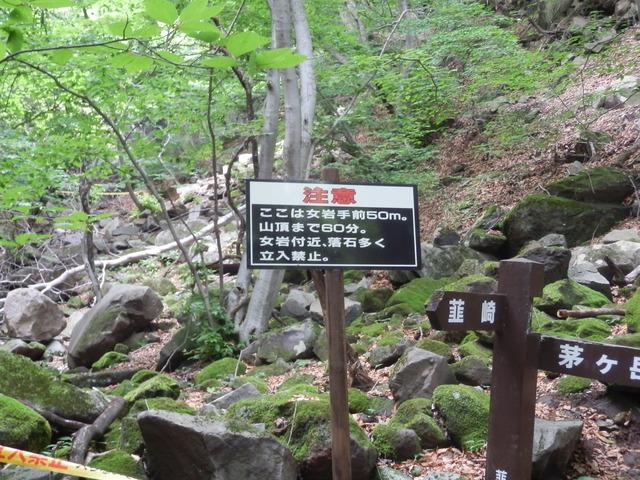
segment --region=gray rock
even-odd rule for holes
[[[602,242],[605,244],[615,243],[620,241],[633,242],[640,243],[640,234],[637,230],[633,229],[626,229],[622,230],[613,230],[603,237]]]
[[[112,350],[116,344],[124,341],[135,332],[145,328],[162,313],[163,305],[161,300],[156,293],[148,287],[132,285],[114,285],[108,292],[82,319],[73,330],[69,344],[68,361],[71,368],[79,366],[90,366],[105,353]]]
[[[567,277],[569,265],[572,255],[571,251],[565,247],[544,246],[539,242],[534,241],[527,244],[517,257],[523,258],[543,264],[544,268],[544,281],[545,285]]]
[[[44,359],[48,361],[52,360],[53,358],[58,356],[62,357],[62,356],[66,355],[67,351],[66,347],[58,340],[54,340],[48,344],[44,353]]]
[[[460,267],[465,259],[475,259],[482,260],[483,258],[479,253],[467,247],[463,246],[437,247],[429,244],[423,243],[421,247],[422,262],[423,266],[419,272],[419,276],[437,279],[452,276]]]
[[[170,412],[148,411],[138,415],[138,421],[145,444],[150,476],[157,480],[201,480],[205,479],[228,480],[297,480],[297,465],[289,450],[274,438],[261,433],[239,432],[232,431],[222,422]]]
[[[51,340],[64,329],[66,322],[63,314],[54,302],[37,290],[29,288],[23,288],[10,291],[6,298],[4,315],[8,334],[12,337],[26,340],[47,341]]]
[[[619,107],[623,105],[626,99],[627,98],[619,94],[614,93],[612,94],[607,94],[599,97],[594,100],[593,105],[594,108],[614,109]]]
[[[174,222],[173,226],[179,238],[184,238],[191,234],[189,229],[195,233],[205,226],[207,225],[200,221],[197,220],[193,221],[186,221],[188,228],[181,222]],[[156,236],[154,243],[157,246],[161,246],[173,242],[174,240],[166,224],[163,227],[163,231]]]
[[[377,475],[376,480],[412,480],[412,477],[404,474],[403,473],[388,467],[380,467],[377,471]]]
[[[284,329],[280,332],[268,333],[261,338],[258,342],[256,355],[261,360],[268,363],[273,363],[279,358],[288,361],[305,358],[311,358],[313,355],[313,347],[319,333],[320,327],[310,319],[300,324],[293,325]]]
[[[411,348],[402,356],[395,366],[391,374],[389,384],[395,401],[399,403],[412,398],[422,397],[427,398],[431,397],[433,390],[440,385],[458,383],[445,357],[417,348]]]
[[[584,247],[577,247],[572,250],[572,263],[575,261],[587,261],[595,264],[599,271],[606,276],[608,271],[604,258],[605,256],[610,258],[624,273],[628,273],[640,264],[640,243],[636,242],[623,240],[614,243],[589,245]]]
[[[480,228],[475,228],[469,232],[465,239],[465,245],[474,250],[494,255],[498,254],[504,246],[507,240],[505,236],[500,234],[492,234]]]
[[[556,247],[567,248],[567,243],[565,235],[552,233],[547,235],[546,235],[538,240],[538,243],[545,247]]]
[[[438,247],[449,246],[455,246],[459,245],[460,241],[460,237],[456,231],[448,228],[438,227],[434,233],[433,240],[433,245]]]
[[[532,461],[533,461],[532,480],[545,480],[564,479],[566,467],[578,444],[582,430],[583,423],[577,420],[559,421],[551,421],[536,419],[535,423]]]
[[[45,352],[45,346],[37,342],[33,342],[27,343],[20,339],[11,339],[1,346],[0,349],[8,352],[27,357],[34,361],[39,360],[42,358]]]
[[[310,309],[311,305],[316,299],[315,295],[298,289],[291,289],[281,308],[281,315],[288,316],[301,320],[310,317]]]
[[[55,474],[45,471],[22,467],[11,465],[9,465],[0,471],[0,480],[52,480],[55,478]]]
[[[200,412],[204,414],[211,413],[215,413],[221,410],[225,410],[238,401],[262,395],[260,392],[253,384],[247,383],[207,404],[203,405]]]
[[[584,171],[586,167],[585,168],[584,164],[579,161],[575,161],[566,165],[567,173],[567,175],[572,176],[578,175],[580,172]]]
[[[349,298],[344,298],[345,318],[345,324],[348,325],[358,318],[362,313],[362,307],[360,303],[356,301]],[[319,299],[315,299],[310,307],[311,317],[318,322],[322,322],[323,316],[321,305]]]
[[[90,309],[89,307],[76,310],[75,309],[67,319],[66,325],[64,329],[59,335],[64,339],[70,338],[74,328],[80,322],[84,316]]]
[[[464,480],[464,478],[457,474],[439,471],[430,471],[422,480]]]
[[[492,374],[491,370],[483,359],[476,356],[468,356],[463,358],[458,362],[454,363],[451,367],[458,381],[463,384],[473,386],[484,386],[491,385],[491,378]]]
[[[370,352],[368,360],[369,364],[374,368],[385,367],[392,365],[404,354],[406,350],[416,343],[411,339],[403,338],[398,344],[378,347],[375,348]]]
[[[609,298],[611,298],[611,287],[609,282],[599,271],[595,264],[584,260],[574,260],[575,256],[573,256],[568,271],[568,277],[580,284],[588,287],[605,295]]]
[[[390,439],[391,445],[394,455],[394,460],[399,461],[410,459],[419,454],[422,449],[420,445],[420,439],[414,430],[403,428],[395,431]]]
[[[317,358],[323,361],[327,361],[329,357],[329,343],[327,334],[326,329],[323,328],[319,334],[313,346],[313,352]]]
[[[172,337],[162,348],[159,354],[156,366],[156,370],[165,370],[171,372],[177,369],[186,359],[186,352],[194,348],[195,345],[190,336],[192,324],[188,324],[175,332]]]

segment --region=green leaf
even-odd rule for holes
[[[289,48],[279,48],[281,49],[276,49],[259,52],[257,52],[252,60],[255,67],[261,69],[283,69],[295,67],[307,59],[306,55],[299,54]]]
[[[153,67],[154,61],[150,58],[127,52],[113,57],[110,61],[111,64],[117,67],[121,67],[126,69],[128,73],[136,73],[141,71],[148,70]]]
[[[220,31],[213,25],[207,22],[188,22],[180,25],[179,30],[191,37],[208,43],[212,43],[217,41],[221,35]]]
[[[120,37],[127,37],[131,32],[131,23],[126,20],[121,20],[109,23],[106,28],[108,32],[115,36]]]
[[[15,237],[14,242],[16,246],[20,246],[35,242],[49,238],[49,235],[44,234],[26,233],[21,233]]]
[[[0,59],[3,59],[6,55],[6,44],[4,43],[0,43]]]
[[[51,55],[51,60],[55,63],[59,65],[63,65],[67,63],[73,56],[73,51],[70,49],[62,49],[51,52],[50,57]]]
[[[50,9],[59,8],[72,7],[76,5],[73,0],[30,0],[29,2],[32,6],[40,8]]]
[[[260,35],[254,32],[241,32],[232,35],[226,38],[224,44],[229,52],[233,55],[237,57],[253,51],[259,47],[267,44],[271,42],[271,39]]]
[[[7,8],[12,8],[20,6],[23,2],[20,0],[0,0],[0,7]]]
[[[181,63],[184,61],[183,57],[172,52],[163,50],[160,50],[155,53],[159,56],[159,57],[172,63]]]
[[[146,0],[144,1],[146,13],[151,17],[156,20],[166,24],[173,24],[178,17],[178,13],[175,5],[168,0]]]
[[[33,12],[30,7],[20,6],[22,7],[17,7],[12,10],[9,16],[9,23],[19,23],[17,24],[31,23],[33,20]]]
[[[208,7],[208,0],[194,0],[182,10],[180,14],[180,20],[184,23],[207,20],[220,14],[224,8],[222,4],[214,7]]]
[[[228,68],[237,65],[237,61],[233,58],[220,56],[213,57],[207,58],[201,62],[202,66],[213,68]]]
[[[14,53],[21,49],[24,42],[24,35],[21,30],[11,28],[7,30],[9,34],[6,44],[8,49],[9,50]]]
[[[152,38],[157,36],[161,33],[161,29],[157,24],[153,23],[154,24],[148,24],[134,31],[132,35],[134,37],[143,39],[144,38]]]

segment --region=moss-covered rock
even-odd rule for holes
[[[640,332],[640,289],[638,289],[633,296],[629,299],[625,305],[625,313],[624,322],[628,327],[628,331],[631,333]]]
[[[601,293],[591,289],[570,279],[563,279],[544,286],[542,297],[536,298],[533,304],[539,309],[551,315],[555,315],[559,309],[569,309],[578,305],[595,308],[602,307],[610,303],[609,299]]]
[[[432,352],[437,354],[448,359],[449,361],[453,360],[453,354],[452,349],[450,346],[443,342],[429,338],[423,338],[417,342],[415,346],[424,350]]]
[[[447,284],[441,290],[448,291],[468,292],[477,293],[494,293],[497,289],[497,282],[495,279],[482,275],[470,275]]]
[[[633,186],[628,177],[628,174],[621,170],[615,168],[605,167],[598,167],[584,170],[575,175],[569,176],[547,185],[545,188],[550,194],[562,197],[585,202],[614,203],[620,203],[633,192]]]
[[[435,448],[444,446],[449,443],[445,433],[436,420],[430,416],[425,414],[419,414],[412,417],[408,421],[398,424],[415,432],[420,440],[420,444],[422,448]],[[397,423],[393,418],[392,423]]]
[[[375,342],[378,347],[384,347],[397,345],[399,343],[406,337],[400,332],[390,332],[383,335]]]
[[[304,374],[296,374],[286,379],[279,387],[278,390],[281,391],[289,389],[294,386],[299,385],[312,385],[314,378],[312,375]]]
[[[91,368],[95,370],[100,370],[105,369],[114,365],[125,362],[129,360],[128,355],[114,351],[105,353],[102,357],[92,364]]]
[[[434,404],[444,418],[446,427],[455,443],[464,449],[472,451],[479,449],[486,443],[488,433],[489,413],[490,400],[488,395],[470,386],[458,385],[441,385],[434,390],[433,397]]]
[[[473,355],[469,355],[464,357],[459,361],[451,365],[451,368],[457,380],[461,383],[467,385],[476,386],[491,385],[491,370],[489,367],[490,363],[489,359]]]
[[[385,307],[386,303],[394,292],[388,288],[372,289],[360,288],[354,293],[353,297],[361,303],[362,311],[366,313],[377,312],[381,311]]]
[[[507,240],[506,236],[498,233],[492,233],[480,228],[474,228],[468,235],[466,241],[469,247],[478,251],[495,255],[503,248]]]
[[[275,376],[282,375],[286,373],[294,367],[290,364],[281,359],[277,359],[275,363],[268,365],[262,365],[255,368],[247,375],[251,377],[266,378],[271,376]],[[233,371],[230,373],[233,374]]]
[[[640,348],[640,332],[636,333],[631,334],[616,336],[606,340],[606,344],[607,343],[618,345],[631,347]]]
[[[134,374],[131,378],[131,381],[136,384],[140,384],[160,374],[158,372],[147,369],[141,369]]]
[[[601,235],[609,231],[614,225],[625,217],[627,213],[627,209],[613,205],[589,204],[565,198],[540,194],[534,194],[526,197],[517,204],[507,215],[503,223],[503,230],[508,240],[508,246],[510,253],[515,254],[529,241],[538,239],[550,233],[557,233],[565,235],[569,247],[573,247],[596,236]]]
[[[409,304],[405,303],[401,303],[393,305],[386,307],[376,315],[378,319],[384,319],[389,318],[395,316],[399,316],[403,318],[407,317],[412,314],[416,313]]]
[[[556,320],[550,319],[536,326],[535,331],[561,337],[572,338],[577,338],[594,341],[601,341],[610,336],[611,332],[610,326],[602,320],[594,318],[586,318],[582,319],[576,319]]]
[[[492,350],[478,341],[467,342],[459,346],[459,353],[462,358],[472,356],[479,357],[486,360],[490,360],[493,354]]]
[[[433,403],[430,398],[415,398],[404,401],[400,404],[393,418],[396,421],[403,424],[407,422],[416,415],[425,414],[431,416],[432,414],[432,407]]]
[[[251,384],[257,388],[257,390],[264,394],[267,393],[268,389],[267,383],[255,376],[243,376],[241,377],[237,377],[232,380],[231,385],[235,390],[245,384]]]
[[[373,409],[374,399],[368,396],[362,391],[355,388],[349,388],[348,393],[348,404],[350,413],[359,413],[366,412]]]
[[[129,392],[123,397],[129,402],[135,402],[141,399],[160,397],[168,397],[176,399],[180,396],[180,387],[176,380],[169,376],[168,375],[160,374],[145,381]]]
[[[195,380],[197,385],[201,385],[208,380],[218,380],[227,378],[233,376],[235,373],[237,367],[237,375],[243,375],[246,371],[246,365],[234,358],[227,357],[213,362],[203,369],[196,375]]]
[[[385,424],[377,424],[373,430],[372,435],[373,445],[381,456],[395,460],[400,461],[412,458],[421,451],[421,447],[419,439],[416,433],[397,424],[389,423]]]
[[[155,410],[174,412],[191,415],[195,415],[196,411],[185,403],[166,397],[157,397],[136,401],[130,408],[126,416],[112,425],[105,437],[108,448],[119,449],[132,454],[138,454],[142,451],[144,444],[141,432],[137,422],[137,416],[144,411]]]
[[[591,386],[591,380],[586,378],[579,377],[573,376],[564,376],[558,381],[557,388],[560,393],[565,395],[582,392]]]
[[[91,423],[98,417],[107,406],[108,402],[104,396],[95,391],[84,390],[59,380],[51,370],[41,367],[25,357],[0,351],[0,393],[18,399],[27,401],[63,417]]]
[[[300,463],[300,470],[303,477],[311,472],[323,479],[322,473],[328,468],[326,475],[330,475],[330,451],[329,447],[331,438],[329,401],[326,395],[319,395],[315,398],[307,393],[304,396],[306,400],[299,400],[300,395],[297,390],[306,386],[299,385],[290,389],[268,396],[262,396],[240,401],[230,406],[227,412],[227,421],[240,421],[265,424],[268,433],[274,434],[278,440],[288,445],[293,455]],[[364,432],[350,416],[349,423],[351,439],[352,470],[354,479],[367,479],[375,466],[376,453]],[[277,419],[286,418],[290,427],[285,430],[279,429]]]
[[[52,434],[51,429],[48,423],[41,415],[14,399],[4,395],[0,395],[0,444],[9,447],[35,452],[39,452],[51,442]]]
[[[134,459],[129,453],[117,450],[113,450],[102,455],[95,457],[89,462],[88,466],[94,468],[110,472],[124,475],[132,478],[141,479],[145,478],[144,470],[139,462]]]
[[[426,278],[418,278],[399,288],[391,297],[387,303],[387,307],[402,304],[406,304],[413,312],[424,313],[425,302],[430,298],[434,291],[440,289],[451,281],[447,278],[438,279]]]

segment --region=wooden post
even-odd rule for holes
[[[344,289],[343,272],[339,269],[325,270],[324,278],[325,292],[324,304],[327,317],[325,322],[329,344],[329,374],[332,444],[332,479],[337,480],[351,480],[350,430],[349,425],[347,373],[344,298]],[[322,180],[336,184],[339,180],[339,173],[337,169],[331,168],[325,168],[322,173]]]
[[[538,343],[535,338],[528,337],[531,308],[531,297],[541,295],[544,281],[544,270],[541,264],[521,259],[500,262],[498,293],[507,295],[508,313],[505,323],[496,332],[494,344],[489,434],[485,480],[527,480],[531,479],[533,437],[536,393],[537,369],[537,353]]]

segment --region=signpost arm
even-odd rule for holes
[[[504,323],[496,332],[494,343],[489,433],[485,480],[527,480],[531,479],[533,433],[534,425],[537,371],[537,354],[538,342],[533,338],[528,339],[529,320],[531,312],[531,297],[539,295],[542,290],[544,273],[542,264],[520,259],[502,261],[500,265],[498,292],[507,296],[508,314]]]
[[[327,318],[325,323],[329,342],[329,372],[332,440],[332,471],[334,480],[351,480],[351,460],[348,403],[348,388],[346,364],[346,349],[343,271],[338,269],[325,270],[324,280],[325,294],[324,302]],[[337,169],[325,168],[322,174],[323,180],[336,184],[339,180],[339,173]]]

